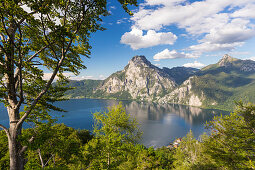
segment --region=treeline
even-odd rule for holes
[[[195,139],[191,131],[183,138],[180,144],[176,149],[164,147],[156,149],[152,147],[148,148],[142,145],[137,143],[142,134],[136,121],[127,114],[124,108],[121,104],[112,107],[103,113],[101,112],[94,113],[95,124],[93,134],[86,130],[78,130],[68,127],[63,124],[42,124],[34,128],[23,130],[22,136],[19,140],[24,142],[32,136],[36,136],[34,140],[31,144],[25,143],[28,148],[25,155],[26,159],[25,169],[123,169],[213,169],[255,169],[255,105],[249,104],[238,103],[238,109],[229,115],[225,116],[215,117],[213,121],[207,123],[207,127],[210,133],[202,135],[199,139]],[[9,158],[7,137],[2,130],[0,133],[0,169],[9,169]]]

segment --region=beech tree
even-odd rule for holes
[[[87,145],[84,146],[82,150],[84,158],[83,161],[83,166],[85,166],[80,169],[86,168],[84,169],[134,169],[132,166],[133,160],[135,157],[135,145],[141,137],[141,133],[138,127],[138,124],[136,120],[126,113],[126,111],[121,103],[115,106],[109,107],[107,111],[103,112],[98,112],[94,113],[94,117],[95,123],[93,132],[96,137],[89,141]]]
[[[66,89],[64,86],[67,79],[64,75],[65,72],[70,72],[78,76],[80,70],[86,68],[83,64],[81,57],[89,57],[91,47],[89,43],[90,34],[99,30],[104,30],[100,24],[102,17],[108,15],[107,8],[107,0],[1,0],[0,5],[0,78],[0,98],[7,108],[9,119],[9,127],[0,126],[5,131],[8,138],[8,143],[10,158],[10,170],[20,169],[24,169],[25,160],[23,155],[28,146],[22,146],[18,139],[21,134],[21,131],[24,121],[29,121],[38,124],[43,120],[51,119],[48,113],[49,110],[61,110],[52,105],[52,102],[60,100]],[[128,5],[136,5],[136,0],[118,0],[126,12],[131,13],[128,9]],[[43,79],[45,69],[52,72],[49,80]],[[53,87],[52,83],[57,76],[58,82]],[[32,137],[29,142],[33,141],[34,137]]]

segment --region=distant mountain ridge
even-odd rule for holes
[[[255,61],[249,60],[242,60],[234,58],[228,55],[224,55],[222,59],[218,63],[207,66],[200,70],[199,69],[182,67],[166,68],[159,68],[151,63],[143,56],[136,56],[132,58],[124,69],[113,74],[103,81],[91,80],[83,80],[81,84],[74,81],[70,83],[70,86],[77,88],[68,92],[67,96],[71,98],[79,98],[83,97],[98,98],[133,99],[131,100],[147,101],[161,103],[173,103],[204,107],[231,109],[234,107],[233,101],[242,99],[253,102],[255,101]],[[76,92],[78,88],[79,93]]]

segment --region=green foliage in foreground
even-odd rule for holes
[[[104,112],[98,112],[94,114],[95,123],[94,127],[93,136],[88,130],[76,130],[62,124],[58,124],[51,126],[46,124],[37,128],[24,130],[22,134],[21,143],[36,133],[36,139],[29,147],[26,153],[27,162],[25,166],[26,169],[121,169],[125,170],[140,169],[203,169],[207,170],[214,169],[255,169],[255,105],[249,104],[238,103],[238,108],[235,112],[223,117],[224,116],[215,117],[213,121],[207,123],[207,127],[211,133],[202,135],[199,140],[195,139],[191,131],[183,138],[178,149],[171,149],[164,147],[156,149],[151,147],[147,148],[141,144],[137,144],[137,140],[141,137],[137,122],[131,117],[126,112],[122,105],[113,106]],[[9,159],[6,135],[0,130],[0,169],[9,169]]]
[[[27,161],[25,167],[25,169],[75,169],[155,169],[153,168],[159,169],[170,168],[172,161],[172,152],[168,149],[163,147],[159,149],[147,148],[143,145],[137,144],[137,140],[141,137],[141,133],[138,127],[136,120],[130,117],[126,112],[123,106],[121,105],[114,106],[103,112],[98,112],[94,114],[95,124],[93,134],[86,130],[78,130],[68,127],[63,124],[55,124],[54,126],[50,126],[50,124],[43,124],[36,128],[23,130],[22,136],[19,140],[23,143],[32,136],[35,135],[36,137],[34,141],[27,150],[25,157]],[[8,143],[4,131],[0,131],[0,169],[9,169]]]
[[[212,121],[207,124],[207,128],[210,130],[210,134],[201,136],[201,141],[197,141],[193,136],[191,132],[184,138],[180,146],[176,151],[174,158],[174,165],[175,169],[255,169],[255,105],[249,104],[245,105],[240,102],[237,110],[229,115],[225,116],[215,117],[213,121]]]

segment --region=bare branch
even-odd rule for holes
[[[20,156],[22,154],[27,150],[28,146],[23,146],[19,152]],[[28,140],[29,144],[30,144],[34,141],[35,137],[33,136]]]
[[[42,168],[44,168],[45,165],[44,164],[43,160],[40,149],[37,150],[37,151],[39,155],[40,160]]]
[[[0,123],[0,128],[2,128],[6,133],[9,138],[10,136],[10,134],[8,128],[7,128],[1,124]]]
[[[54,154],[51,155],[51,156],[45,164],[45,166],[48,164],[51,159],[52,158],[56,155]]]

